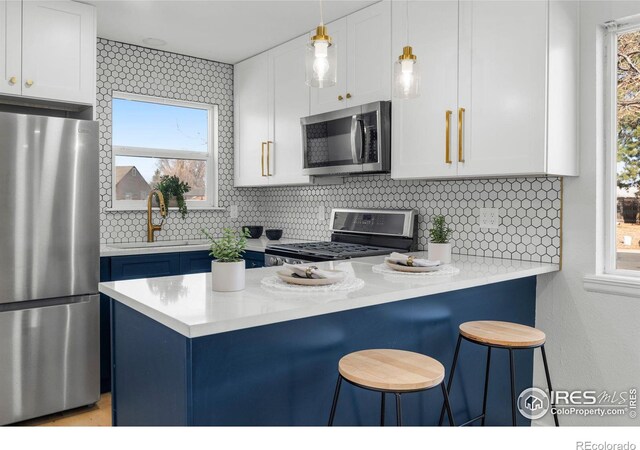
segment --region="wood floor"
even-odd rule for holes
[[[17,426],[112,426],[111,415],[111,393],[102,394],[99,401],[93,407],[83,407],[30,420],[18,423]]]

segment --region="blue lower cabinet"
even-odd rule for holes
[[[208,250],[203,251],[197,251],[180,253],[180,274],[190,274],[207,272],[211,270],[211,262],[214,258],[210,255]]]
[[[125,256],[116,256],[111,258],[111,281],[122,280],[176,275],[180,275],[180,253],[167,253],[165,254],[152,254]]]
[[[111,281],[202,273],[210,271],[213,258],[209,254],[209,250],[184,252],[105,257],[100,259],[100,281]],[[100,316],[100,355],[101,367],[100,371],[101,383],[101,392],[109,392],[111,388],[111,338],[110,315],[110,298],[101,293]],[[246,269],[264,267],[264,254],[260,252],[248,251],[244,254]]]
[[[255,268],[264,267],[264,253],[251,251],[246,251],[243,257],[245,260],[245,264],[247,269]]]

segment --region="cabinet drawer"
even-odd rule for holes
[[[122,280],[177,275],[180,273],[180,253],[170,253],[168,254],[136,255],[132,256],[119,256],[111,258],[111,278],[113,281]]]

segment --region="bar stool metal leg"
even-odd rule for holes
[[[459,335],[458,338],[454,354],[454,357],[450,374],[447,386],[447,393],[450,393],[451,391],[453,379],[457,363],[460,348],[462,339],[462,335]],[[444,420],[445,408],[444,403],[440,415],[439,422],[439,426],[442,426]]]
[[[384,426],[385,422],[385,394],[383,391],[381,394],[381,411],[380,426]]]
[[[481,426],[485,425],[488,394],[489,377],[490,371],[491,355],[492,347],[488,346],[487,357],[484,390],[483,400],[482,413]]]
[[[516,406],[515,380],[515,368],[513,354],[513,349],[509,348],[510,369],[511,389],[512,416],[512,425],[517,427]]]
[[[446,409],[448,417],[450,424],[450,426],[455,426],[449,399],[448,393],[444,383],[444,381],[441,385],[444,401],[444,406]]]
[[[541,350],[545,372],[546,379],[550,396],[553,400],[553,390],[551,382],[550,374],[548,366],[544,344],[540,347]],[[552,399],[551,404],[553,413],[555,425],[558,428],[559,424],[557,413],[555,409],[555,403]]]
[[[399,393],[395,393],[396,399],[396,404],[397,422],[397,426],[402,426],[402,421],[401,404],[400,395]]]
[[[332,404],[328,426],[333,426],[337,403],[340,391],[341,384],[342,380],[342,376],[338,374],[338,379],[337,381]]]

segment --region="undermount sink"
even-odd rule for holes
[[[164,247],[187,246],[200,245],[204,245],[208,244],[208,240],[185,240],[181,241],[167,241],[145,242],[116,243],[106,245],[109,247],[121,249]]]

